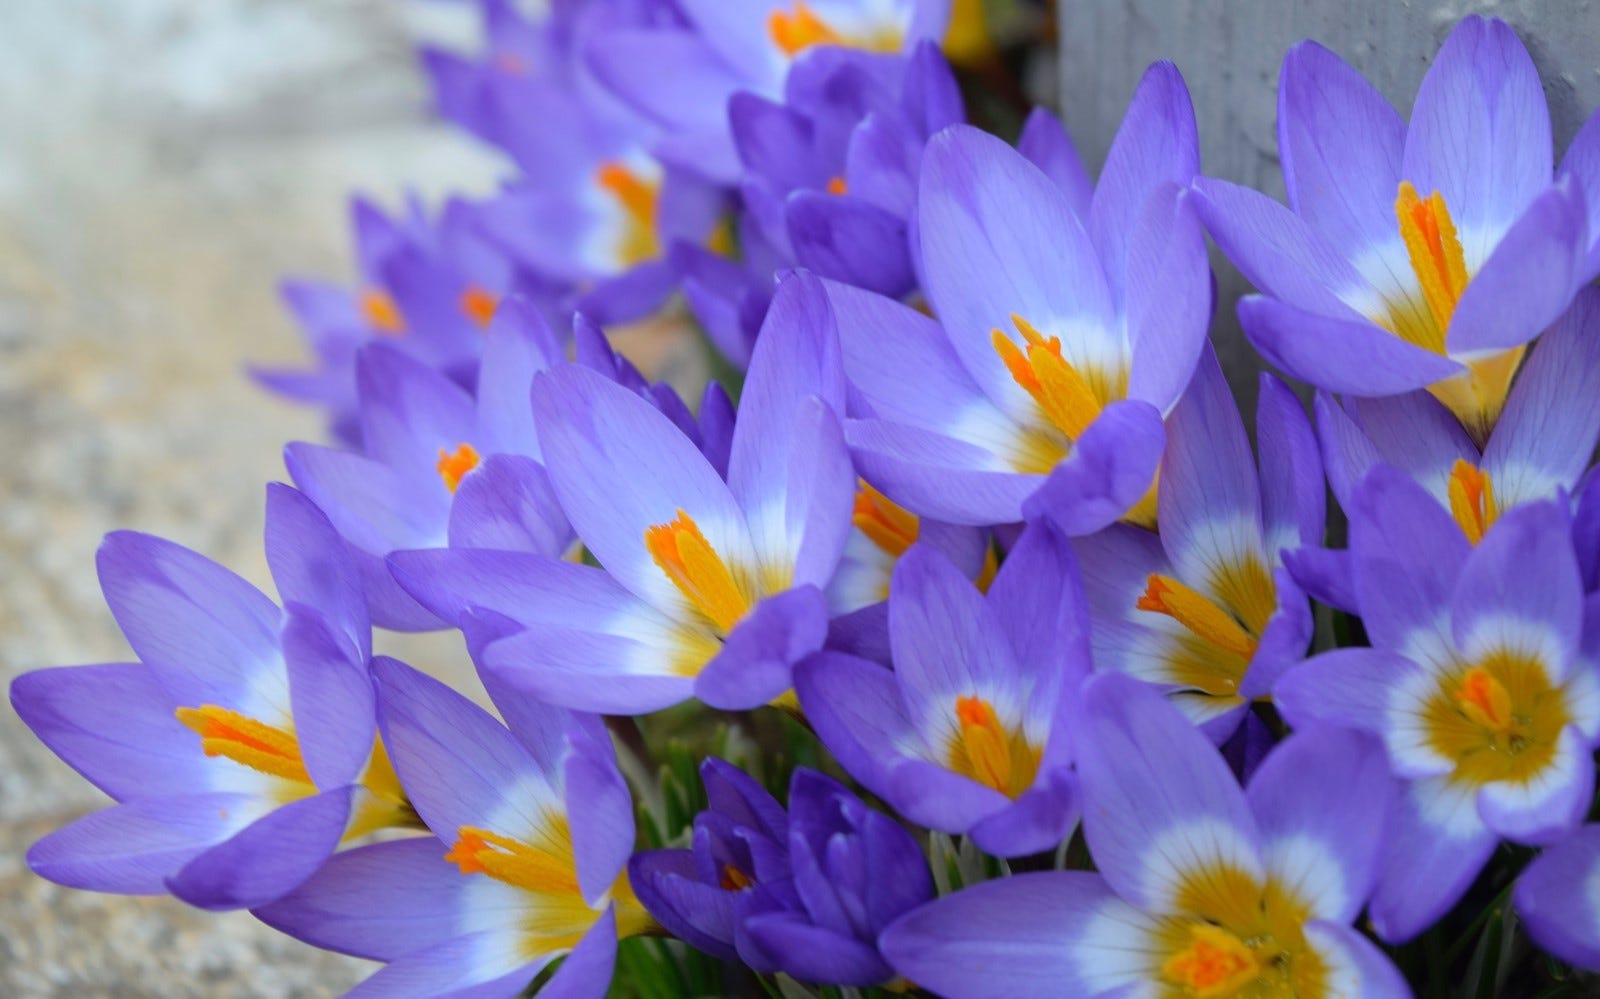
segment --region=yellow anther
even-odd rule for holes
[[[1468,280],[1463,249],[1452,218],[1441,194],[1436,190],[1425,200],[1420,198],[1414,186],[1408,181],[1402,181],[1399,186],[1395,209],[1401,236],[1424,299],[1437,329],[1438,343],[1433,349],[1443,352],[1445,334],[1454,311]]]
[[[1071,440],[1079,439],[1100,413],[1103,403],[1084,374],[1063,358],[1060,340],[1056,337],[1045,338],[1023,317],[1014,314],[1010,317],[1024,341],[1020,347],[998,328],[992,331],[992,344],[1014,380],[1036,401],[1047,418]]]
[[[178,707],[175,712],[177,719],[200,736],[202,751],[209,757],[221,756],[263,773],[293,781],[310,784],[311,779],[306,769],[296,737],[293,733],[220,706],[209,704],[196,708]]]
[[[1190,945],[1171,957],[1162,965],[1162,973],[1171,982],[1185,989],[1185,994],[1205,999],[1235,995],[1236,991],[1257,978],[1261,970],[1260,964],[1248,946],[1235,935],[1222,927],[1206,923],[1195,923],[1190,926]]]
[[[1470,542],[1476,546],[1499,516],[1490,475],[1463,459],[1457,459],[1452,467],[1447,486],[1450,508],[1454,518]]]
[[[1468,719],[1498,735],[1503,735],[1510,731],[1514,724],[1511,695],[1505,686],[1487,670],[1482,667],[1474,667],[1466,673],[1455,695],[1458,706]]]
[[[691,604],[723,634],[727,634],[749,611],[752,600],[735,578],[729,567],[706,539],[696,523],[685,511],[680,508],[674,521],[646,528],[644,539],[646,547],[655,562]]]
[[[977,696],[959,696],[954,707],[957,725],[956,739],[949,748],[951,769],[1013,798],[1020,796],[1032,784],[1039,765],[1040,752],[1032,747],[1020,731],[1012,731],[1000,720],[989,701]]]
[[[479,453],[469,444],[464,442],[459,444],[454,453],[440,447],[436,468],[448,490],[453,494],[457,489],[462,479],[477,467],[481,460]]]
[[[900,556],[917,540],[920,530],[920,522],[918,517],[901,507],[865,481],[859,481],[852,516],[853,525],[882,550],[892,556]]]
[[[384,290],[377,288],[368,288],[361,293],[359,301],[361,312],[368,323],[379,332],[389,334],[398,334],[404,331],[405,325],[403,317],[394,299]]]
[[[465,826],[459,827],[457,840],[444,859],[457,865],[463,874],[482,874],[531,892],[580,894],[566,821],[561,819],[543,843],[537,845],[497,834],[479,827]]]
[[[1152,573],[1147,577],[1147,588],[1135,605],[1140,610],[1166,614],[1212,645],[1248,660],[1254,656],[1257,646],[1257,638],[1249,633],[1234,617],[1209,598],[1173,577]]]
[[[616,250],[619,261],[625,267],[659,257],[661,253],[656,224],[659,198],[659,184],[641,176],[628,168],[625,163],[610,161],[601,165],[596,174],[596,185],[613,197],[622,210],[624,217],[623,232]]]
[[[461,311],[479,327],[488,327],[498,308],[499,300],[485,288],[476,284],[469,284],[460,297],[459,304]]]

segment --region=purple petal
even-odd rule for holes
[[[1264,372],[1260,377],[1256,427],[1260,452],[1262,515],[1270,547],[1276,550],[1322,543],[1326,516],[1326,490],[1321,452],[1302,403],[1282,381]]]
[[[822,742],[849,774],[881,795],[887,786],[886,772],[894,760],[906,754],[906,747],[916,745],[920,738],[909,721],[894,673],[875,663],[838,653],[820,652],[795,668],[795,689],[808,721]]]
[[[1075,736],[1084,800],[1084,831],[1097,867],[1119,895],[1150,911],[1170,911],[1182,883],[1220,865],[1259,876],[1263,873],[1260,837],[1244,797],[1222,757],[1153,687],[1118,673],[1099,673],[1085,685],[1083,723]]]
[[[1304,41],[1290,48],[1283,63],[1278,94],[1278,144],[1289,201],[1295,212],[1351,261],[1395,238],[1396,222],[1393,207],[1399,180],[1406,125],[1386,99],[1365,79],[1337,55],[1313,41]]]
[[[773,959],[773,963],[783,972],[802,981],[864,987],[886,982],[894,973],[872,946],[833,930],[813,925],[802,916],[783,912],[775,912],[756,916],[746,921],[743,928],[751,943]]]
[[[1169,185],[1152,195],[1135,223],[1128,244],[1126,308],[1131,364],[1127,392],[1128,398],[1147,401],[1166,414],[1190,380],[1205,340],[1213,309],[1213,288],[1203,231],[1186,188]]]
[[[1165,441],[1165,432],[1159,412],[1146,403],[1126,399],[1106,407],[1074,445],[1068,457],[1054,468],[1042,486],[1022,505],[1025,519],[1048,518],[1068,536],[1088,534],[1106,527],[1124,515],[1146,494],[1155,479]]]
[[[1471,786],[1449,784],[1449,777],[1424,779],[1406,784],[1391,817],[1378,884],[1370,908],[1370,920],[1379,938],[1389,943],[1402,943],[1429,927],[1461,898],[1491,854],[1499,838],[1479,820]]]
[[[785,218],[798,263],[823,276],[892,297],[902,297],[917,285],[908,245],[906,220],[858,196],[804,191],[791,195],[786,204]]]
[[[1392,691],[1418,681],[1422,668],[1401,655],[1384,649],[1351,647],[1337,649],[1315,656],[1285,673],[1274,686],[1272,692],[1275,704],[1286,720],[1297,728],[1320,722],[1345,726],[1380,735],[1389,723],[1387,718]]]
[[[529,457],[499,454],[490,456],[461,481],[452,504],[448,528],[449,545],[454,548],[478,548],[528,552],[558,559],[569,548],[574,537],[544,468]]]
[[[860,475],[900,505],[919,515],[957,525],[981,526],[1022,521],[1024,502],[1044,485],[1044,477],[997,469],[997,455],[978,446],[932,431],[884,420],[848,420],[844,430]],[[1081,493],[1107,487],[1089,472],[1104,471],[1096,465],[1068,478],[1066,501],[1075,501]],[[1095,495],[1098,503],[1088,511],[1097,518],[1111,501]],[[1111,457],[1097,451],[1097,458]]]
[[[1360,396],[1383,396],[1419,389],[1462,373],[1463,367],[1457,362],[1407,343],[1366,320],[1334,318],[1261,296],[1244,296],[1237,305],[1238,316],[1249,340],[1268,360],[1296,378],[1329,391]]]
[[[645,714],[669,707],[695,696],[695,677],[671,672],[672,664],[663,658],[659,641],[642,641],[621,635],[539,626],[488,644],[477,659],[480,669],[493,672],[509,692],[532,697],[578,711],[630,715]],[[643,666],[662,672],[641,672]]]
[[[1482,786],[1477,798],[1478,811],[1485,824],[1497,834],[1519,843],[1545,845],[1557,842],[1579,826],[1589,810],[1595,788],[1595,766],[1592,747],[1575,726],[1569,725],[1561,732],[1553,757],[1534,775],[1522,781],[1501,780]]]
[[[1488,246],[1474,243],[1470,236],[1503,230],[1551,180],[1553,151],[1549,115],[1538,73],[1516,33],[1503,21],[1471,15],[1457,24],[1435,57],[1417,92],[1403,156],[1402,172],[1421,192],[1440,191],[1463,234],[1469,268],[1484,259]]]
[[[727,637],[721,651],[711,659],[694,679],[694,695],[710,706],[728,710],[746,710],[771,702],[793,686],[792,670],[795,663],[821,648],[827,633],[827,607],[820,590],[813,586],[801,586],[762,601]]]
[[[283,633],[283,645],[298,743],[307,771],[318,788],[329,789],[355,781],[372,751],[376,728],[375,697],[365,658],[353,659],[342,635],[336,634],[322,616],[300,604],[292,604]]]
[[[1590,970],[1600,968],[1600,899],[1596,898],[1592,887],[1600,876],[1600,826],[1587,825],[1534,860],[1519,877],[1514,897],[1516,908],[1534,942],[1560,959]]]
[[[1591,245],[1583,273],[1587,280],[1600,270],[1600,114],[1591,113],[1588,119],[1573,138],[1563,158],[1558,173],[1558,179],[1570,177],[1582,191],[1587,209],[1587,227]]]
[[[1350,995],[1373,999],[1412,999],[1413,993],[1408,983],[1384,952],[1358,931],[1342,923],[1319,919],[1307,922],[1303,928],[1308,941],[1326,968],[1331,987]]]
[[[1059,770],[1017,798],[1010,806],[978,821],[969,831],[973,841],[984,852],[1001,857],[1021,857],[1055,849],[1071,832],[1079,817],[1080,805],[1075,784],[1067,770]]]
[[[173,894],[186,902],[211,911],[255,907],[280,899],[316,872],[338,846],[348,821],[354,787],[346,786],[283,805],[225,841],[196,855],[166,881]]]
[[[428,997],[448,997],[452,999],[498,999],[519,993],[557,954],[542,954],[530,964],[509,933],[503,930],[490,930],[455,937],[424,951],[410,953],[390,963],[346,994],[346,999],[424,999]]]
[[[1379,851],[1384,841],[1384,817],[1394,792],[1381,744],[1355,732],[1327,727],[1298,730],[1271,753],[1252,778],[1245,795],[1260,827],[1267,866],[1275,883],[1293,887],[1295,895],[1315,917],[1349,924],[1362,909],[1377,876]]]
[[[1470,546],[1454,520],[1413,480],[1389,466],[1375,467],[1356,492],[1350,510],[1350,548],[1353,560],[1353,577],[1364,624],[1375,647],[1409,650],[1408,655],[1448,656],[1444,614]],[[1422,648],[1417,644],[1425,638],[1429,644]]]
[[[1313,598],[1320,602],[1349,614],[1357,614],[1359,606],[1352,576],[1352,562],[1347,551],[1308,546],[1281,552],[1280,556],[1292,579]]]
[[[265,547],[269,565],[283,604],[298,603],[316,609],[348,646],[350,657],[363,664],[371,653],[371,625],[364,592],[354,565],[341,538],[322,511],[304,495],[286,486],[272,482],[267,488],[267,505]]]
[[[636,853],[629,862],[629,881],[638,898],[650,914],[671,933],[697,949],[726,961],[738,960],[731,942],[734,935],[733,895],[719,886],[707,885],[697,880],[694,858],[690,850],[650,850]]]
[[[1034,107],[1025,121],[1016,144],[1017,150],[1051,179],[1066,194],[1072,213],[1081,219],[1088,218],[1093,185],[1070,137],[1057,115],[1043,107]]]

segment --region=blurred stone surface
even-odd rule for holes
[[[274,283],[285,272],[348,276],[344,197],[357,188],[393,206],[405,191],[488,190],[501,168],[487,155],[430,118],[410,47],[422,32],[470,38],[475,26],[459,6],[406,0],[28,0],[6,4],[0,39],[0,567],[0,672],[126,658],[128,650],[99,596],[93,553],[106,530],[132,527],[196,547],[271,591],[260,547],[263,482],[282,478],[281,443],[320,436],[318,417],[263,395],[242,374],[245,361],[289,362],[301,356],[298,337],[276,300]],[[258,925],[247,915],[210,916],[167,899],[131,899],[63,890],[28,873],[22,855],[32,840],[106,800],[49,754],[7,709],[0,715],[0,996],[320,996],[338,993],[358,979],[368,965],[313,950]],[[455,641],[440,638],[403,646],[412,661],[458,674],[466,665]]]
[[[1311,2],[1307,0],[1120,0],[1114,3],[1060,3],[1060,90],[1062,115],[1089,167],[1098,170],[1138,80],[1153,60],[1173,60],[1185,77],[1196,108],[1204,173],[1257,188],[1282,201],[1284,192],[1277,149],[1277,83],[1284,52],[1296,42],[1310,37],[1335,51],[1370,80],[1407,117],[1419,83],[1448,32],[1468,13],[1485,13],[1505,19],[1519,34],[1540,72],[1551,114],[1557,159],[1577,129],[1600,102],[1600,65],[1595,58],[1595,39],[1600,32],[1600,8],[1590,0],[1366,0],[1360,3]],[[1252,287],[1216,252],[1219,301],[1213,335],[1239,396],[1255,398],[1254,372],[1262,363],[1244,339],[1234,314],[1234,303]]]

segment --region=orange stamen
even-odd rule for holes
[[[384,290],[377,288],[368,288],[361,293],[359,302],[362,313],[368,323],[379,332],[387,334],[398,334],[404,331],[405,325],[403,317],[394,299]]]
[[[1034,398],[1049,421],[1074,441],[1081,437],[1101,411],[1103,403],[1084,374],[1063,358],[1059,337],[1044,338],[1025,318],[1014,314],[1010,317],[1024,340],[1020,347],[999,329],[992,330],[992,345],[1014,380]]]
[[[1444,336],[1468,279],[1463,249],[1450,213],[1441,194],[1436,190],[1425,200],[1420,198],[1414,186],[1408,181],[1401,181],[1395,207],[1401,236],[1424,299],[1437,327],[1438,342],[1434,349],[1443,352]]]
[[[1447,487],[1450,508],[1454,518],[1470,542],[1476,546],[1499,516],[1490,475],[1463,459],[1457,459],[1452,467]]]
[[[706,539],[696,523],[685,511],[680,508],[674,521],[646,528],[644,540],[646,547],[656,563],[690,603],[723,634],[727,634],[749,611],[752,601],[721,557]]]
[[[1255,956],[1237,936],[1218,926],[1204,923],[1197,923],[1190,926],[1191,940],[1189,947],[1175,954],[1162,965],[1164,977],[1188,990],[1186,994],[1204,999],[1234,995],[1237,990],[1255,979],[1262,970]]]
[[[209,757],[221,756],[263,773],[289,780],[308,784],[312,782],[304,764],[297,738],[292,733],[223,707],[207,703],[197,708],[179,707],[174,711],[178,720],[201,737],[202,751]]]
[[[481,460],[479,453],[469,444],[464,442],[459,444],[453,453],[440,447],[436,468],[448,490],[453,494],[457,489],[461,480],[478,466]]]
[[[660,185],[640,176],[620,161],[610,161],[601,165],[596,174],[596,183],[616,200],[625,215],[623,231],[617,250],[618,259],[626,267],[661,256],[656,224]]]
[[[854,503],[852,520],[854,525],[884,552],[897,557],[905,552],[919,538],[920,522],[918,517],[901,507],[865,481],[860,481]]]
[[[549,842],[537,845],[506,837],[478,827],[463,826],[458,829],[458,838],[444,859],[457,865],[463,874],[482,874],[531,892],[580,894],[566,822],[560,821]]]
[[[1031,785],[1038,768],[1040,753],[1029,745],[1020,732],[1013,732],[1001,721],[989,701],[975,695],[957,697],[955,708],[958,733],[950,749],[951,769],[1013,798],[1017,797]]]
[[[846,40],[812,12],[803,0],[796,0],[793,13],[775,9],[769,16],[767,25],[769,35],[774,43],[786,55],[792,57],[804,50],[818,44],[845,44]]]
[[[721,873],[719,884],[724,891],[739,891],[753,886],[753,880],[733,864],[724,864]]]
[[[1467,672],[1455,696],[1460,709],[1470,720],[1499,735],[1509,732],[1513,725],[1512,707],[1510,693],[1502,683],[1482,667],[1475,667]]]
[[[495,296],[480,285],[470,283],[462,293],[459,302],[460,310],[479,327],[488,327],[497,310],[499,302]]]
[[[1253,658],[1258,641],[1231,615],[1208,597],[1170,576],[1152,573],[1148,576],[1146,590],[1136,603],[1136,609],[1168,615],[1211,644],[1247,659]]]
[[[844,177],[840,176],[834,176],[827,182],[826,189],[829,194],[836,195],[842,195],[847,193],[847,183]]]

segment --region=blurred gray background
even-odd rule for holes
[[[43,666],[124,659],[129,654],[99,595],[92,556],[103,532],[124,527],[153,532],[197,548],[272,592],[260,548],[264,482],[284,478],[279,450],[286,440],[320,438],[318,417],[262,394],[241,373],[246,361],[293,361],[301,356],[298,335],[277,302],[274,283],[285,272],[349,277],[344,200],[356,188],[394,205],[408,185],[426,194],[487,190],[500,168],[487,154],[430,117],[411,49],[418,36],[474,38],[475,21],[457,4],[394,0],[4,0],[0,16],[0,679]],[[0,711],[0,996],[319,996],[335,994],[364,974],[364,963],[323,954],[265,929],[244,913],[213,917],[167,899],[120,898],[59,889],[26,871],[22,853],[34,839],[106,800],[51,756],[7,709]],[[455,642],[441,641],[409,655],[460,668]]]

